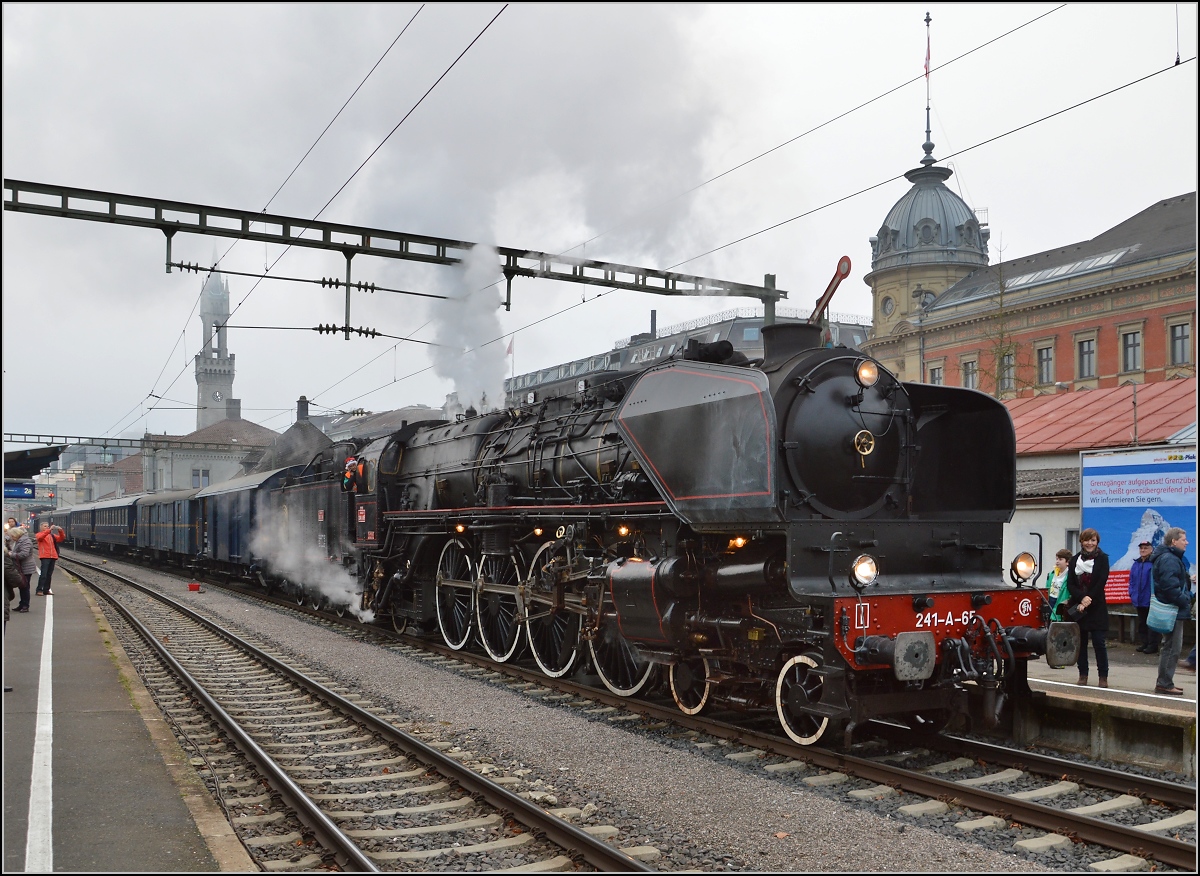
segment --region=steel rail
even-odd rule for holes
[[[1077,782],[1111,791],[1138,796],[1147,796],[1166,804],[1183,807],[1195,807],[1197,800],[1196,788],[1147,776],[1133,775],[1114,769],[1080,763],[1041,753],[1008,749],[1002,746],[942,733],[928,741],[939,750],[960,755],[984,758],[988,761],[1029,772]],[[871,730],[894,741],[907,741],[912,739],[912,731],[891,725],[876,723]]]
[[[474,665],[499,671],[525,681],[583,697],[624,710],[818,766],[942,801],[952,800],[965,807],[1141,857],[1151,857],[1167,865],[1195,870],[1197,857],[1196,845],[1032,802],[889,765],[822,748],[798,745],[785,738],[702,717],[685,715],[676,708],[628,698],[565,679],[550,679],[540,672],[510,664],[497,664],[488,658],[462,650],[456,651],[427,640],[415,639],[424,649]],[[1158,782],[1152,790],[1156,800],[1163,786],[1172,787],[1171,783]],[[1186,789],[1176,785],[1175,794],[1188,799]],[[342,620],[346,626],[363,626]]]
[[[507,811],[518,821],[566,849],[579,854],[585,861],[605,872],[654,872],[650,868],[611,845],[591,835],[470,769],[453,758],[413,737],[342,697],[292,667],[288,666],[188,607],[160,593],[128,579],[118,573],[73,560],[69,561],[104,573],[168,603],[185,615],[303,687],[349,717],[366,725],[375,732],[497,809]]]
[[[324,847],[330,850],[344,868],[362,872],[381,872],[365,854],[308,796],[290,777],[249,735],[242,727],[182,665],[133,614],[110,593],[97,583],[82,576],[76,570],[76,575],[106,599],[154,650],[159,657],[182,682],[193,691],[203,706],[228,735],[233,743],[267,779],[271,786],[296,813],[301,822],[311,829]],[[185,608],[174,601],[106,570],[99,570],[111,575],[129,586],[163,599],[175,608]],[[185,613],[198,620],[191,612],[185,609]]]

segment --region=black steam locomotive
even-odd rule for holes
[[[1008,697],[1026,691],[1026,661],[1043,656],[1054,666],[1073,663],[1081,637],[1074,623],[1051,623],[1043,592],[1026,585],[1036,570],[1032,556],[1021,554],[1003,578],[1002,528],[1015,509],[1015,434],[1004,405],[974,390],[901,382],[873,359],[847,347],[823,345],[819,326],[801,323],[766,327],[762,359],[749,360],[726,341],[696,342],[645,370],[602,372],[559,396],[448,422],[413,423],[382,439],[334,444],[303,466],[272,470],[196,491],[135,497],[67,511],[68,534],[79,544],[196,562],[356,615],[439,634],[455,650],[478,644],[498,663],[529,653],[546,676],[561,677],[589,663],[610,691],[635,696],[664,678],[679,709],[693,715],[713,705],[774,711],[787,735],[798,743],[843,742],[867,719],[882,717],[933,730],[962,715],[994,726]]]
[[[1052,623],[1041,591],[1025,585],[1036,567],[1027,553],[1014,560],[1003,581],[1002,528],[1015,508],[1015,434],[1002,404],[973,390],[900,382],[870,357],[844,347],[822,347],[819,327],[792,323],[764,328],[764,358],[749,361],[726,342],[690,345],[678,357],[638,373],[577,384],[570,395],[452,422],[418,423],[355,451],[345,478],[338,475],[340,447],[272,493],[272,505],[293,520],[347,514],[363,609],[439,633],[454,650],[477,642],[498,663],[528,651],[546,676],[566,676],[588,659],[607,688],[623,696],[643,692],[663,673],[679,709],[694,715],[712,704],[776,711],[785,733],[799,744],[841,738],[867,719],[883,716],[936,729],[974,704],[977,719],[994,725],[1007,694],[1024,689],[1026,661],[1044,655],[1053,666],[1074,661],[1080,638],[1075,624]],[[329,507],[336,482],[353,488],[340,513]]]

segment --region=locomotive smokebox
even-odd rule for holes
[[[821,327],[804,323],[785,323],[766,326],[762,329],[764,348],[764,361],[762,367],[764,371],[774,370],[797,353],[820,347],[822,331]]]

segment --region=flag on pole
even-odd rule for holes
[[[930,62],[931,58],[930,49],[930,36],[927,27],[927,52],[924,67],[924,74],[926,79],[928,79],[930,71]]]
[[[513,355],[513,345],[515,336],[511,337],[506,350],[506,355]]]

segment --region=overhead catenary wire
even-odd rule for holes
[[[948,155],[941,162],[948,160],[1096,101],[1173,69],[1174,64],[1047,115],[1019,126]],[[749,234],[670,266],[665,270],[670,270],[718,251],[735,245],[873,190],[903,178],[905,174],[898,174],[854,192],[838,198],[795,216]],[[600,294],[504,334],[472,349],[478,349],[525,330],[611,293],[615,288]],[[356,396],[348,401],[355,401],[409,378],[431,370],[434,366],[430,365]],[[1196,60],[1194,56],[1182,63],[1190,63]]]
[[[925,76],[924,71],[922,74],[905,81],[894,87],[860,104],[821,123],[794,137],[760,153],[704,181],[674,196],[663,201],[658,204],[641,211],[626,221],[613,226],[588,239],[581,243],[571,247],[558,254],[560,255],[564,255],[582,247],[586,247],[586,245],[618,229],[624,227],[647,213],[652,212],[689,194],[707,185],[733,173],[760,159],[765,157],[811,134],[841,119],[882,99],[916,81]],[[1015,27],[965,52],[934,68],[931,72],[935,72],[945,68],[987,47],[988,46],[1017,32],[1024,28],[1037,22],[1053,13],[1058,11],[1065,7],[1066,4],[1060,4],[1060,5]],[[387,53],[400,37],[416,17],[416,12],[413,17],[401,32],[396,38],[388,49],[384,54],[385,57]],[[353,177],[355,175],[364,167],[366,163],[365,160],[361,166],[356,170],[342,187],[335,193],[334,198],[340,193],[341,189],[345,187]],[[418,102],[401,121],[388,135],[389,138],[406,118],[407,118],[420,102],[419,100]],[[364,368],[375,360],[373,359],[365,363],[345,378],[343,379],[348,379],[363,368]],[[507,8],[507,3],[488,24],[489,25],[483,29],[486,31],[487,27],[490,27],[491,23],[495,21],[495,18]],[[420,100],[424,100],[424,97],[428,95],[429,91],[438,84],[445,75],[445,73],[434,84]],[[337,117],[353,97],[353,93],[350,98],[343,106],[334,117],[335,121]],[[331,122],[317,139],[319,141],[324,134],[333,123],[333,119]],[[268,202],[268,206],[274,198],[283,187],[283,184],[280,187]],[[254,290],[253,287],[244,299],[239,303],[238,308]],[[355,94],[370,75],[370,71],[367,76],[355,91]],[[332,202],[333,198],[331,198],[329,202],[322,208],[322,212]],[[382,55],[380,59],[372,69],[371,73],[383,59]],[[475,43],[473,41],[463,52],[463,54]],[[387,139],[386,136],[384,140],[375,151],[377,151]],[[227,256],[233,245],[236,245],[236,240],[226,253]],[[316,145],[315,141],[313,145],[309,150],[310,153]],[[278,263],[278,259],[270,266],[272,267]],[[495,282],[497,283],[489,284],[492,286],[498,285],[499,281]],[[371,156],[375,154],[373,151],[367,160],[369,161]],[[193,304],[193,313],[196,306]],[[288,179],[290,179],[292,174],[289,174]],[[304,157],[307,157],[308,153],[307,151]],[[188,318],[190,321],[191,315],[190,313]],[[418,14],[422,9],[418,9]],[[480,36],[482,35],[483,31],[481,31]],[[457,63],[457,58],[454,63]],[[479,38],[477,35],[476,40]],[[294,173],[295,169],[291,172]],[[287,180],[283,183],[286,184]],[[178,376],[174,379],[177,380]],[[894,180],[888,180],[889,182]],[[423,10],[424,6],[421,7]],[[301,159],[301,164],[303,160]],[[264,212],[266,208],[264,207]],[[446,72],[448,73],[449,69]],[[452,69],[453,64],[451,66]],[[299,164],[297,166],[298,169]]]
[[[387,141],[424,101],[498,18],[509,5],[506,3],[489,21],[426,91],[351,175],[335,192],[325,204],[311,219],[319,218],[351,181],[378,152]],[[261,278],[238,303],[231,312],[230,317],[245,303],[261,283]],[[267,270],[273,268],[291,250],[290,246],[284,249]],[[165,391],[169,391],[187,369],[185,367],[175,377]],[[147,414],[143,413],[139,420]],[[155,410],[152,405],[149,410]]]
[[[1019,132],[1028,128],[1069,112],[1143,82],[1175,68],[1177,64],[1166,67],[1064,108],[947,155],[938,161],[943,164],[951,159]],[[664,270],[671,270],[763,234],[820,211],[858,196],[904,177],[904,174],[899,174],[781,221],[671,265]],[[1191,63],[1197,59],[1193,56],[1182,63]]]
[[[268,200],[262,209],[264,213],[341,114],[401,38],[418,15],[424,8],[425,4],[422,4],[400,31],[363,79],[314,141],[297,164]],[[204,287],[197,296],[185,320],[185,329],[195,313]],[[143,403],[144,398],[105,432],[111,432]],[[170,357],[175,352],[173,348],[152,386],[151,393],[169,364]],[[226,257],[242,238],[237,238],[230,245],[221,258],[217,259],[216,264]],[[146,397],[150,397],[149,392]]]

